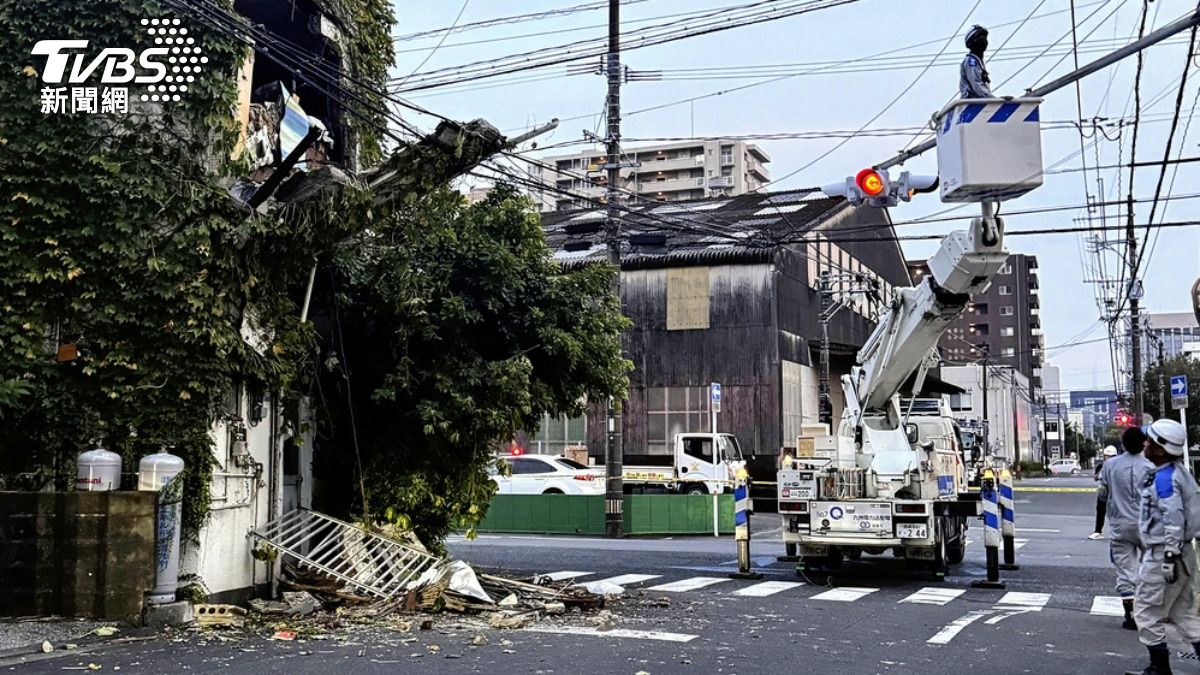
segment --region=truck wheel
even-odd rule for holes
[[[957,565],[963,562],[966,552],[965,523],[965,519],[955,519],[954,537],[946,543],[946,561],[948,565]]]
[[[708,495],[709,491],[703,486],[698,485],[688,486],[684,494],[691,495]]]
[[[947,552],[947,529],[944,518],[937,525],[934,550],[934,558],[931,564],[931,570],[934,580],[942,582],[949,571]]]
[[[786,543],[785,546],[785,555],[790,558],[793,558],[797,556],[797,545],[793,543]]]

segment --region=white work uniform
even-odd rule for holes
[[[1140,641],[1147,646],[1166,644],[1166,625],[1169,620],[1189,643],[1200,641],[1200,616],[1197,612],[1193,585],[1196,563],[1192,541],[1200,528],[1200,517],[1192,512],[1200,503],[1196,496],[1197,486],[1190,472],[1179,462],[1171,462],[1157,468],[1144,482],[1139,523],[1139,531],[1144,551],[1140,565],[1134,605],[1134,617],[1138,627]],[[1176,553],[1178,574],[1173,584],[1168,582],[1162,568],[1166,553]]]
[[[1134,598],[1142,549],[1138,527],[1142,491],[1147,474],[1154,470],[1154,465],[1140,452],[1136,454],[1123,453],[1104,461],[1099,478],[1098,498],[1106,502],[1106,518],[1110,539],[1110,559],[1117,571],[1116,590],[1122,599]]]
[[[972,53],[968,53],[960,66],[960,98],[989,98],[993,96],[990,89],[990,78],[981,58]]]

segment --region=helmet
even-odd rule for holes
[[[1103,457],[1109,458],[1117,456],[1118,452],[1116,448],[1111,445],[1107,445],[1103,450]]]
[[[988,30],[980,25],[974,25],[968,32],[965,37],[964,43],[969,50],[973,50],[974,45],[980,41],[985,41],[988,36]]]
[[[1142,430],[1149,440],[1160,446],[1171,455],[1178,457],[1183,455],[1187,437],[1184,427],[1177,421],[1170,419],[1160,419],[1147,426],[1143,426]]]

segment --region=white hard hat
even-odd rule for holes
[[[1141,428],[1144,434],[1153,442],[1160,446],[1170,454],[1174,456],[1182,456],[1184,452],[1184,446],[1187,439],[1184,427],[1177,421],[1170,419],[1161,419]]]
[[[1109,445],[1104,448],[1103,453],[1103,457],[1113,457],[1117,456],[1118,452],[1116,448],[1113,445]]]

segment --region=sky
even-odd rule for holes
[[[973,23],[991,28],[988,68],[996,94],[1016,96],[1073,69],[1070,3],[1063,0],[860,0],[838,7],[622,53],[622,63],[636,71],[734,67],[798,64],[792,71],[814,69],[813,62],[853,63],[764,84],[764,77],[630,82],[622,87],[623,135],[627,139],[909,128],[921,126],[957,92],[958,64],[965,52],[962,37]],[[1082,226],[1087,223],[1087,200],[1110,201],[1126,196],[1129,170],[1093,168],[1129,162],[1133,126],[1109,127],[1102,137],[1087,127],[1082,154],[1080,131],[1065,122],[1080,119],[1133,117],[1136,57],[1082,79],[1082,83],[1050,94],[1041,109],[1044,166],[1049,170],[1040,189],[1005,204],[1008,250],[1038,256],[1042,320],[1049,363],[1060,367],[1063,389],[1112,388],[1113,376],[1096,296],[1096,259],[1079,234],[1019,236],[1019,230]],[[563,121],[556,131],[538,140],[543,145],[581,140],[583,130],[596,131],[605,94],[605,80],[599,75],[569,74],[566,64],[460,86],[404,94],[413,102],[454,119],[484,118],[511,135],[556,117]],[[607,10],[596,10],[397,42],[396,77],[607,35]],[[831,183],[889,157],[910,142],[911,135],[862,135],[845,142],[831,138],[754,141],[773,158],[768,168],[774,179],[806,167],[769,189],[803,188]],[[1200,226],[1156,229],[1143,270],[1145,312],[1190,311],[1189,291],[1200,270]],[[1187,54],[1187,31],[1170,42],[1147,50],[1141,79],[1142,119],[1137,138],[1137,161],[1162,160]],[[393,3],[400,35],[496,18],[585,4],[590,0],[398,2]],[[1075,0],[1081,65],[1136,37],[1144,3],[1133,0]],[[683,19],[668,15],[739,5],[749,0],[635,0],[622,7],[622,31]],[[1188,129],[1189,114],[1200,96],[1200,74],[1193,72],[1186,85],[1172,156],[1200,156],[1200,129]],[[891,209],[895,223],[939,214],[971,216],[977,206],[942,204],[934,193]],[[1135,223],[1146,224],[1160,172],[1153,166],[1134,171]],[[1148,4],[1147,33],[1195,9],[1192,0],[1161,0]],[[1199,162],[1167,171],[1163,194],[1187,195],[1196,193]],[[1154,222],[1200,219],[1200,199],[1180,199],[1158,207]],[[897,225],[898,234],[941,234],[966,225],[965,221]],[[903,166],[915,173],[936,173],[936,155],[931,151]],[[933,254],[937,242],[904,243],[906,256],[921,259]],[[407,119],[426,130],[437,124],[433,118],[410,113]],[[1051,206],[1074,208],[1030,214],[1014,212]],[[1115,250],[1105,254],[1108,271],[1118,270]],[[582,152],[594,146],[579,145],[544,153]],[[1108,225],[1122,224],[1115,206],[1109,208]],[[635,111],[703,96],[696,100],[641,113]],[[496,83],[537,75],[536,81]]]

